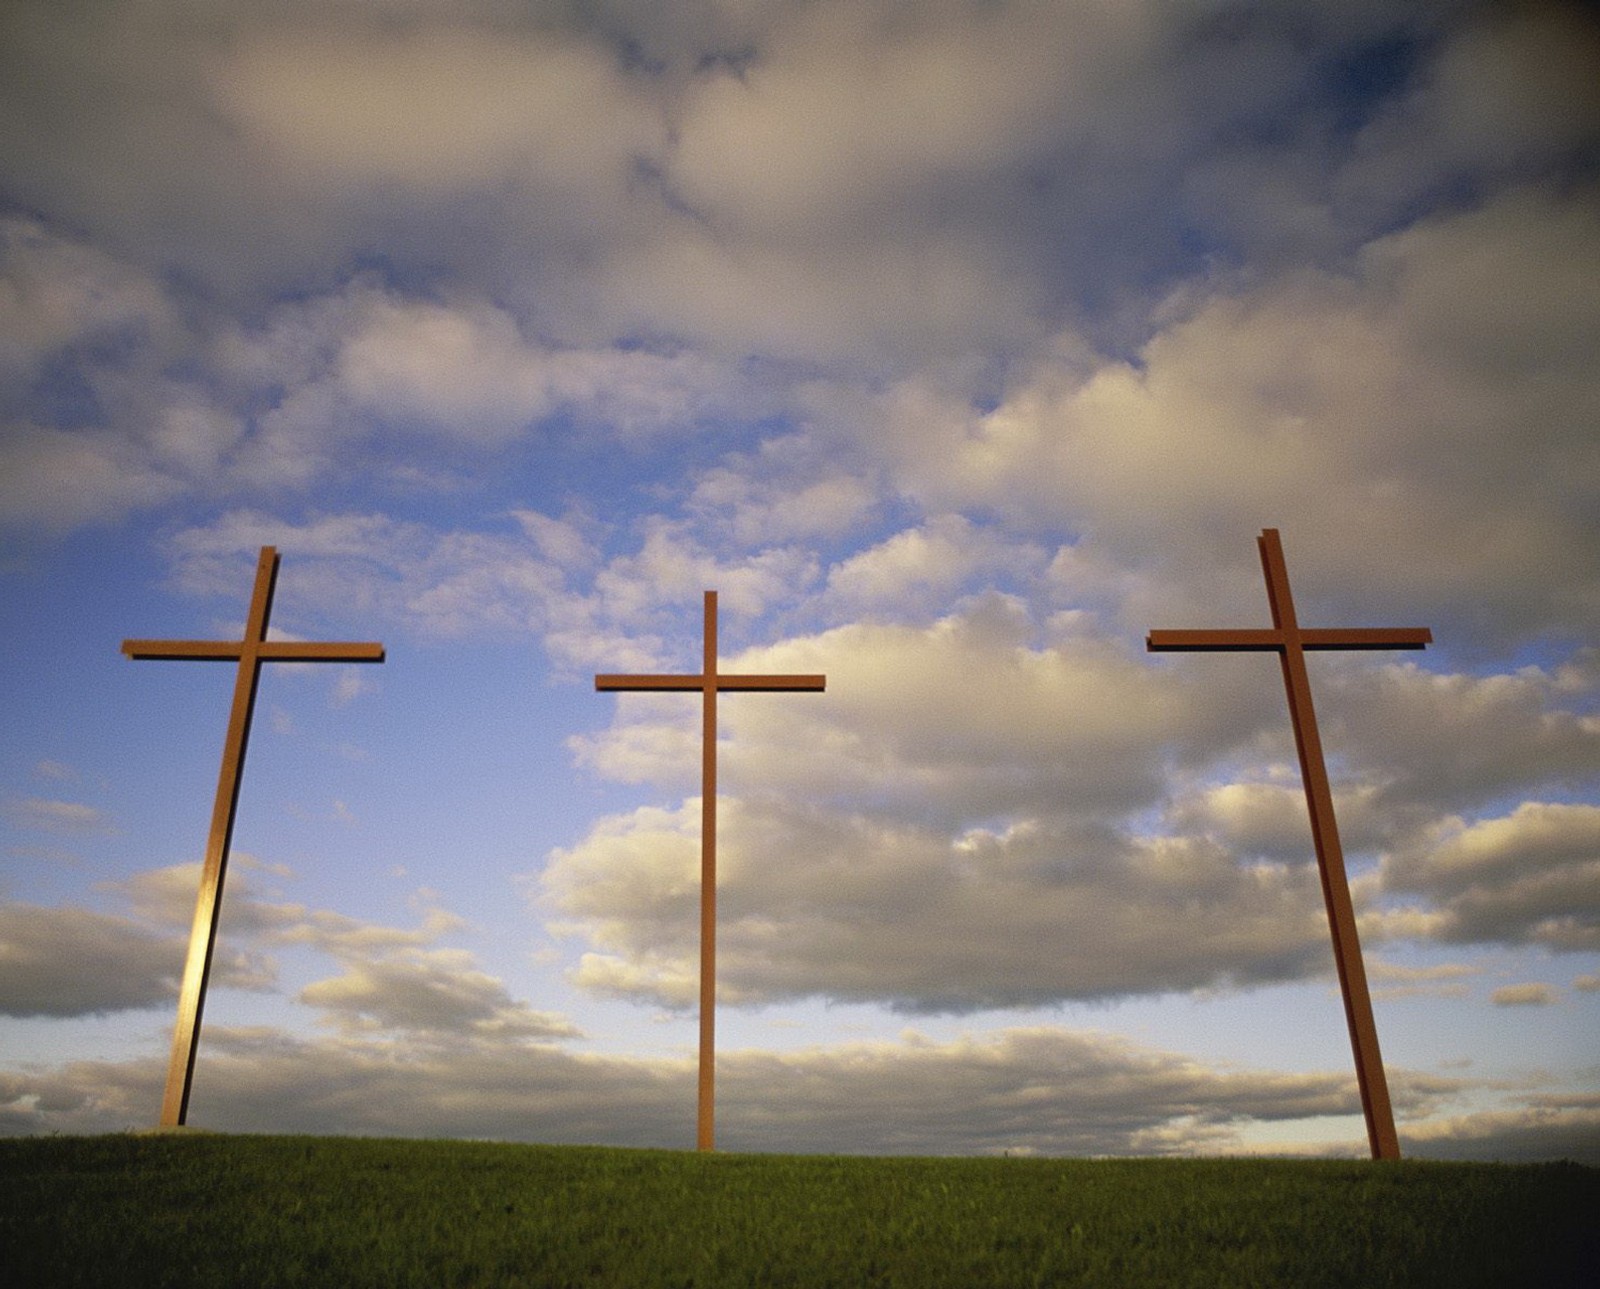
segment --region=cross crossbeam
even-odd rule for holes
[[[1400,1152],[1360,947],[1341,845],[1304,655],[1309,650],[1422,649],[1433,640],[1428,628],[1311,629],[1298,625],[1278,529],[1263,529],[1258,544],[1274,626],[1270,629],[1218,630],[1154,630],[1147,635],[1147,650],[1189,652],[1268,651],[1279,655],[1297,749],[1346,1018],[1352,1044],[1372,1158],[1398,1160]]]
[[[266,662],[319,662],[374,663],[384,661],[384,647],[379,643],[267,641],[268,623],[280,560],[274,546],[261,547],[244,635],[240,641],[124,639],[121,652],[136,660],[237,661],[238,668],[180,995],[160,1121],[163,1128],[185,1125],[192,1084],[199,1032],[214,948],[221,898],[261,665]]]
[[[725,692],[825,691],[826,677],[819,674],[728,674],[717,671],[717,591],[704,592],[703,668],[699,674],[597,674],[595,680],[596,692],[700,692],[702,696],[702,765],[701,882],[697,1150],[714,1150],[716,914],[716,791],[717,694]]]

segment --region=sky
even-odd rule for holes
[[[694,1142],[700,711],[693,695],[595,693],[595,672],[700,670],[702,591],[719,591],[722,669],[827,674],[826,693],[730,694],[720,703],[718,1147],[759,1151],[1049,1155],[1366,1154],[1365,1134],[1277,659],[1267,654],[1149,655],[1148,630],[1269,624],[1255,536],[1279,528],[1303,625],[1430,627],[1426,652],[1314,653],[1309,662],[1402,1148],[1416,1157],[1600,1160],[1600,18],[1562,3],[894,0],[101,0],[10,0],[0,18],[0,1133],[117,1132],[155,1124],[233,678],[228,665],[127,660],[123,638],[238,638],[261,545],[283,554],[272,625],[282,639],[382,641],[382,666],[269,664],[261,682],[188,1121],[213,1130],[421,1136],[683,1148]]]

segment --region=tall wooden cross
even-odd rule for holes
[[[1433,641],[1427,628],[1302,629],[1297,621],[1278,530],[1269,528],[1262,531],[1258,543],[1273,620],[1272,629],[1151,631],[1146,639],[1148,651],[1262,651],[1278,653],[1294,732],[1347,1023],[1351,1039],[1372,1158],[1398,1160],[1400,1152],[1378,1040],[1304,655],[1309,650],[1421,649]]]
[[[716,785],[717,697],[720,692],[793,691],[824,691],[825,675],[722,674],[717,671],[717,591],[704,592],[703,670],[698,674],[600,674],[595,677],[596,691],[700,691],[702,698],[702,811],[697,1150],[714,1150],[714,1107],[716,928]]]
[[[121,651],[132,659],[232,661],[239,663],[180,996],[160,1121],[162,1127],[182,1126],[186,1120],[203,1008],[212,959],[227,859],[233,831],[244,761],[261,666],[265,662],[383,662],[385,649],[378,643],[326,643],[267,641],[268,620],[279,564],[276,548],[264,545],[260,552],[246,627],[242,641],[124,640]]]

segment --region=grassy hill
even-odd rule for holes
[[[741,1156],[436,1141],[199,1135],[0,1140],[0,1277],[14,1286],[493,1286],[1326,1285],[1593,1285],[1600,1251],[1600,1171],[1576,1166],[1237,1160],[1039,1160]]]

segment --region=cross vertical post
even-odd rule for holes
[[[1265,651],[1278,653],[1291,717],[1342,998],[1351,1040],[1372,1158],[1399,1159],[1400,1151],[1364,966],[1304,654],[1308,650],[1423,648],[1433,640],[1428,628],[1309,629],[1298,624],[1278,529],[1263,529],[1258,544],[1273,622],[1271,630],[1157,630],[1147,636],[1148,651]]]
[[[717,591],[704,592],[703,664],[701,674],[599,674],[594,678],[597,692],[700,691],[702,702],[702,789],[698,1086],[697,1095],[697,1151],[710,1151],[715,1149],[716,870],[717,695],[721,692],[825,691],[825,675],[725,674],[717,669]]]
[[[697,1108],[697,1151],[714,1150],[715,1089],[714,1084],[717,893],[717,815],[716,804],[717,782],[717,596],[713,590],[704,595],[703,660],[702,676],[708,679],[702,689],[702,827],[698,1047]]]
[[[181,1127],[186,1123],[203,1009],[212,962],[223,887],[261,665],[267,661],[324,662],[383,662],[385,649],[377,643],[320,643],[267,641],[268,621],[280,561],[275,547],[261,547],[244,635],[240,642],[176,640],[123,640],[122,652],[131,659],[237,661],[238,667],[180,994],[160,1120],[162,1128]]]

